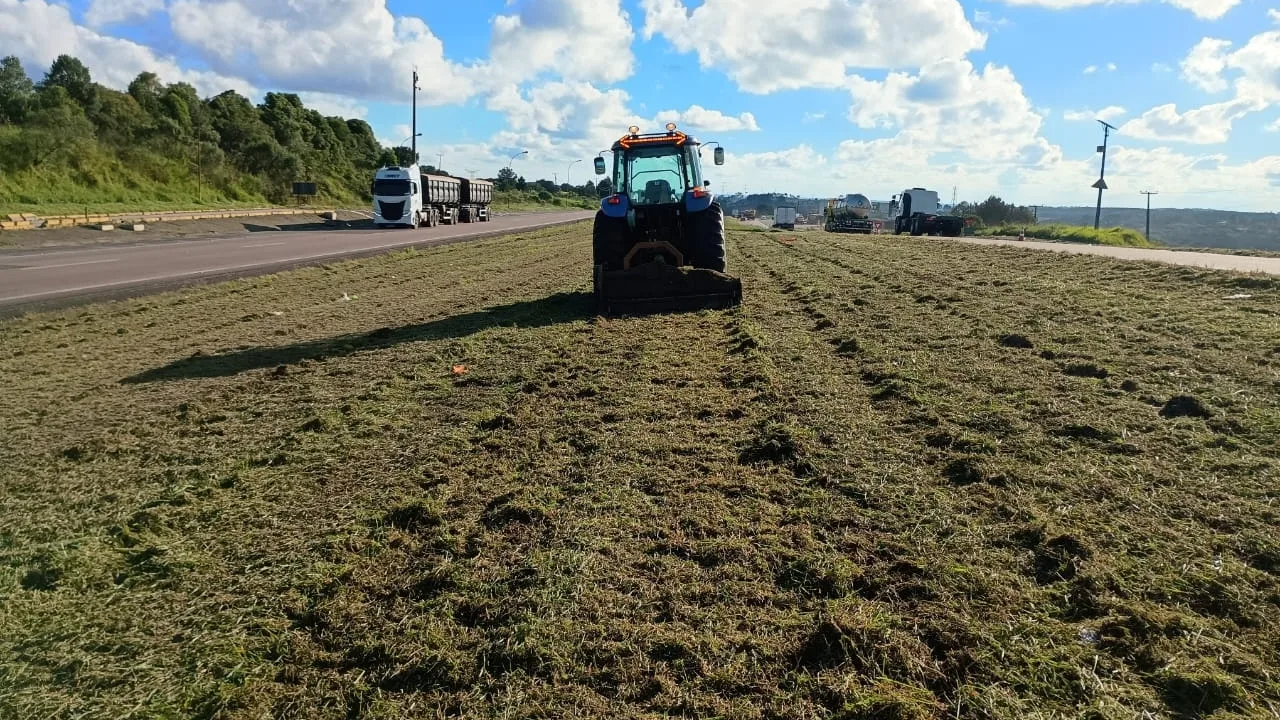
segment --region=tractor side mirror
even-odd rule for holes
[[[723,165],[725,161],[725,156],[723,147],[717,146],[714,150],[713,154],[714,160],[714,164],[718,166]]]
[[[596,175],[601,175],[605,174],[606,170],[605,161],[603,157],[598,156],[594,160],[594,166]]]
[[[709,180],[704,180],[704,187],[708,187],[711,185],[711,181]]]

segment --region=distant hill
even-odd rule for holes
[[[1240,212],[1205,209],[1151,209],[1151,234],[1153,240],[1169,246],[1256,249],[1280,251],[1280,214]],[[1038,211],[1039,222],[1092,226],[1095,209],[1091,207],[1040,207]],[[1145,208],[1113,208],[1103,207],[1100,224],[1104,227],[1125,227],[1144,231]]]

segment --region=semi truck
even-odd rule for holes
[[[963,217],[940,214],[937,192],[918,187],[904,190],[900,196],[894,196],[894,203],[899,210],[894,219],[894,234],[901,234],[906,232],[913,236],[936,235],[951,237],[960,236],[964,226]]]
[[[376,227],[396,226],[414,228],[424,225],[434,226],[433,215],[425,205],[420,168],[414,165],[407,167],[384,167],[377,170],[371,188],[373,199],[373,220]]]
[[[774,220],[775,220],[773,227],[789,230],[794,230],[796,221],[797,212],[795,207],[787,206],[779,206],[775,208]]]
[[[488,222],[490,218],[490,206],[492,202],[494,185],[492,181],[472,178],[461,178],[460,218],[461,222]]]

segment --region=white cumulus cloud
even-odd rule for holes
[[[1187,11],[1202,19],[1218,19],[1242,1],[1240,0],[1163,0],[1168,4]],[[1126,2],[1138,2],[1142,0],[1006,0],[1010,5],[1036,6],[1054,9],[1063,9],[1103,4],[1110,4],[1117,1]]]
[[[669,122],[676,122],[678,127],[713,132],[750,131],[759,131],[760,129],[753,114],[747,111],[737,116],[728,115],[716,110],[709,110],[695,104],[684,111],[669,110],[660,112],[655,119],[655,126],[662,127]]]
[[[1097,72],[1098,68],[1096,65],[1087,65],[1083,70],[1083,74],[1093,74]]]
[[[482,73],[489,85],[529,80],[546,70],[566,79],[610,83],[624,80],[634,72],[635,61],[631,51],[633,32],[629,17],[621,8],[619,0],[520,0],[508,3],[516,12],[494,18],[489,62],[484,65]]]
[[[1086,109],[1077,111],[1071,110],[1064,111],[1063,116],[1065,120],[1074,122],[1098,119],[1108,122],[1111,122],[1120,117],[1124,116],[1127,112],[1125,108],[1121,106],[1108,106],[1097,111]]]
[[[972,50],[982,48],[987,36],[971,27],[960,4],[954,0],[904,0],[894,3],[865,0],[706,0],[692,9],[682,0],[640,0],[645,13],[644,37],[664,36],[679,52],[696,52],[702,68],[725,71],[743,91],[760,94],[805,87],[840,87],[851,68],[915,68],[940,59],[961,57]]]
[[[153,13],[164,9],[165,0],[91,0],[84,16],[87,24],[92,27],[99,27],[141,17],[145,17]]]
[[[1205,38],[1195,45],[1181,64],[1183,77],[1204,90],[1218,92],[1228,88],[1227,72],[1231,71],[1235,74],[1234,84],[1237,97],[1257,100],[1267,104],[1280,102],[1280,31],[1265,31],[1254,36],[1240,49],[1231,52],[1232,42],[1223,39]]]
[[[1218,92],[1226,89],[1228,85],[1222,74],[1226,67],[1225,50],[1231,45],[1230,41],[1203,37],[1180,63],[1183,78],[1204,90],[1211,92]]]
[[[1229,137],[1234,121],[1265,106],[1258,101],[1244,98],[1234,100],[1209,105],[1179,113],[1175,104],[1166,104],[1150,109],[1141,116],[1127,122],[1120,128],[1120,132],[1131,137],[1150,140],[1175,141],[1199,144],[1225,143]]]
[[[326,93],[302,92],[299,97],[307,108],[315,110],[326,116],[336,116],[344,118],[356,118],[363,119],[368,116],[368,108],[359,102],[348,97]]]
[[[421,78],[420,100],[427,105],[463,101],[476,90],[463,69],[444,58],[442,43],[419,17],[393,16],[382,0],[325,0],[310,3],[269,0],[175,0],[168,9],[173,33],[214,69],[225,73],[242,72],[260,86],[283,90],[333,93],[363,100],[404,101],[409,96],[412,68],[416,65]]]
[[[75,23],[65,6],[41,0],[0,0],[0,53],[16,55],[26,66],[28,73],[38,78],[60,54],[75,56],[88,67],[95,80],[109,87],[124,89],[142,71],[154,72],[165,82],[188,82],[205,96],[232,89],[252,97],[256,92],[250,83],[234,74],[184,69],[172,58],[159,55],[150,48],[128,40],[107,36]]]
[[[1034,110],[1010,68],[989,64],[979,73],[968,60],[943,60],[923,66],[918,74],[891,73],[881,82],[853,76],[848,83],[854,100],[848,118],[861,128],[898,128],[903,140],[929,148],[931,152],[950,150],[963,152],[976,159],[1026,162],[1039,162],[1060,152],[1039,136],[1043,118]]]

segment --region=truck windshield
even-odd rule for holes
[[[410,194],[410,184],[408,180],[398,179],[379,179],[374,181],[373,185],[372,194],[376,196],[406,196]]]
[[[668,146],[634,149],[626,154],[620,170],[623,177],[619,179],[619,187],[628,194],[632,205],[668,204],[678,202],[686,188],[684,154],[681,149]]]

